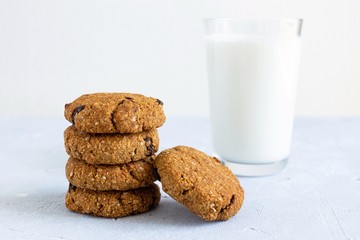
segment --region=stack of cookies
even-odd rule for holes
[[[159,139],[157,129],[166,121],[161,100],[144,96],[139,94],[119,93],[97,93],[83,95],[71,103],[65,105],[65,118],[73,124],[64,131],[65,148],[70,157],[66,166],[66,176],[70,183],[68,192],[66,196],[66,207],[73,211],[97,216],[117,218],[148,211],[159,203],[160,195],[158,186],[154,182],[159,178],[153,167],[155,156],[159,146]]]

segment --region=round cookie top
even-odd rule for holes
[[[74,125],[78,130],[91,133],[135,133],[150,129],[157,128],[163,125],[165,121],[165,116],[163,110],[163,103],[158,99],[144,96],[140,94],[124,93],[94,93],[82,95],[71,103],[65,105],[65,110],[64,114],[66,119]]]
[[[242,205],[244,197],[244,192],[238,180],[234,174],[216,158],[208,156],[204,153],[191,147],[182,146],[178,146],[173,148],[165,150],[158,155],[155,161],[154,165],[158,172],[163,189],[167,193],[173,198],[187,207],[190,211],[208,221],[219,220],[226,220],[235,215]]]

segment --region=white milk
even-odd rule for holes
[[[243,38],[231,35],[219,36],[207,37],[208,70],[210,90],[210,106],[213,135],[213,142],[215,150],[223,160],[253,164],[274,162],[286,159],[289,155],[292,131],[294,108],[300,49],[300,39],[294,36],[252,37]]]

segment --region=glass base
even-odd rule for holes
[[[266,164],[251,164],[234,162],[230,162],[223,159],[222,159],[224,163],[235,175],[240,176],[252,176],[254,177],[259,176],[263,176],[272,175],[278,173],[283,169],[284,169],[287,164],[288,160],[288,158],[286,158],[286,159],[272,163]]]

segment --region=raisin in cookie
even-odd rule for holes
[[[64,114],[66,119],[74,125],[79,130],[91,133],[135,133],[155,128],[162,126],[165,121],[165,116],[163,110],[163,103],[158,99],[144,96],[140,94],[122,93],[95,93],[82,95],[71,103],[65,105],[65,110]]]
[[[67,153],[74,158],[81,159],[91,164],[120,164],[143,159],[154,154],[158,150],[159,144],[158,130],[154,129],[132,134],[93,134],[84,132],[77,130],[74,126],[70,126],[65,130],[64,134],[65,148]]]
[[[79,188],[70,184],[65,201],[66,207],[70,210],[75,212],[93,215],[102,217],[115,218],[125,217],[126,216],[141,213],[148,211],[159,204],[160,198],[160,193],[159,188],[156,184],[152,184],[146,187],[125,191],[96,191]]]
[[[153,167],[153,161],[154,157],[147,157],[146,159],[119,165],[95,165],[89,164],[84,161],[70,157],[66,165],[66,176],[70,183],[75,186],[92,190],[98,190],[102,191],[107,190],[127,190],[147,186],[157,180],[157,175]]]
[[[173,198],[186,206],[191,211],[195,214],[208,221],[219,220],[226,220],[235,215],[242,205],[244,197],[244,192],[236,176],[216,158],[207,156],[206,154],[193,148],[184,146],[179,146],[165,150],[158,155],[155,161],[154,165],[158,172],[163,190]]]

